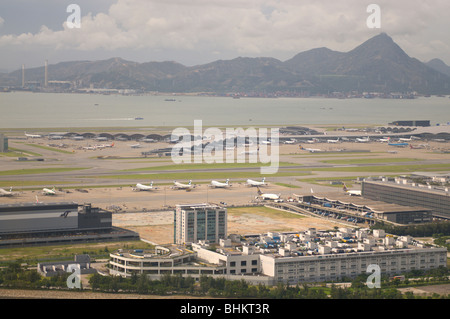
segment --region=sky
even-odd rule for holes
[[[322,0],[318,1],[304,0],[0,0],[0,72],[20,69],[23,63],[27,68],[43,66],[46,59],[51,64],[65,61],[82,60],[98,60],[116,57],[138,62],[163,61],[175,61],[188,66],[241,57],[271,57],[284,61],[301,52],[322,46],[336,51],[347,52],[379,33],[386,32],[410,56],[425,62],[438,57],[450,66],[450,0],[367,0]],[[368,28],[367,20],[374,12],[366,12],[369,4],[376,4],[380,10],[380,28]],[[80,21],[79,28],[73,26],[75,11],[66,11],[70,4],[76,4],[80,10]]]

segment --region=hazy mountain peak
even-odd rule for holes
[[[415,91],[426,94],[450,94],[450,68],[440,60],[435,59],[425,64],[408,56],[386,33],[380,33],[348,52],[338,52],[325,47],[320,47],[299,53],[285,62],[269,57],[250,58],[241,56],[230,60],[220,60],[201,65],[187,67],[173,61],[137,63],[117,57],[98,61],[74,61],[49,65],[49,80],[76,82],[85,87],[91,85],[95,87],[140,89],[150,91],[179,92],[243,92],[248,91],[263,92],[290,91],[316,93],[361,91],[392,92],[406,92]],[[20,69],[0,76],[0,85],[11,86],[20,86],[22,73]],[[43,67],[26,70],[26,81],[37,81],[43,83],[44,76]]]

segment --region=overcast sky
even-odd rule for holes
[[[176,61],[186,65],[202,64],[221,59],[231,59],[239,56],[254,57],[272,57],[285,61],[300,52],[319,47],[327,47],[333,50],[347,52],[372,36],[385,32],[411,56],[425,62],[433,58],[440,58],[450,66],[450,0],[372,0],[366,1],[356,0],[170,0],[0,0],[0,70],[17,70],[24,64],[28,67],[42,66],[47,58],[50,64],[73,60],[95,60],[118,57],[137,62],[160,61]],[[366,21],[370,14],[366,10],[371,2],[379,5],[381,12],[381,29],[368,29]],[[73,13],[65,11],[69,4],[77,4],[81,10],[81,28],[70,28],[66,20]]]

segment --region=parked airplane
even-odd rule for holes
[[[174,181],[174,185],[171,187],[174,189],[191,189],[195,187],[196,186],[192,185],[192,181],[190,180],[188,184],[178,183],[180,182]]]
[[[404,147],[408,146],[410,144],[406,143],[388,143],[389,146]]]
[[[389,142],[390,141],[390,137],[386,137],[388,138],[382,138],[377,141],[381,142]]]
[[[256,181],[249,179],[247,179],[246,184],[249,186],[264,186],[268,184],[266,183],[265,182],[265,177],[264,177],[261,182]]]
[[[231,187],[231,184],[229,184],[229,179],[227,179],[225,183],[220,182],[213,180],[209,186],[211,187],[218,188],[222,188]]]
[[[137,143],[137,144],[130,145],[131,148],[141,148],[141,144]]]
[[[356,138],[356,141],[361,143],[365,143],[370,142],[370,138],[368,137],[364,137],[366,138]]]
[[[135,188],[132,189],[135,191],[148,191],[157,189],[157,187],[153,187],[153,180],[150,185],[146,185],[139,183],[137,183]]]
[[[305,148],[300,145],[299,146],[301,150],[305,150],[311,152],[311,153],[315,152],[319,152],[323,151],[321,149]]]
[[[43,135],[35,134],[29,134],[25,132],[25,136],[27,137],[34,138],[41,138],[42,136]]]
[[[292,139],[286,141],[283,143],[288,144],[294,144],[296,141]]]
[[[257,194],[258,192],[258,196],[256,196],[256,198],[260,198],[264,200],[279,200],[280,198],[280,194],[274,194],[262,193],[258,186],[257,188],[258,188]]]
[[[340,138],[335,139],[337,140],[327,140],[327,143],[339,143],[340,142]]]
[[[14,196],[15,194],[12,190],[12,186],[9,191],[3,190],[5,189],[0,188],[0,196],[3,197],[10,196]]]
[[[399,142],[400,141],[404,142],[411,141],[414,139],[416,140],[421,138],[418,137],[410,136],[410,138],[399,138]]]
[[[312,139],[307,141],[307,143],[312,144],[318,142],[319,142],[319,140],[315,138]]]
[[[351,196],[360,196],[362,195],[360,190],[348,190],[344,182],[343,190],[348,194]]]
[[[46,195],[56,195],[56,191],[54,186],[52,189],[44,188],[43,189],[43,194]]]
[[[410,148],[413,149],[424,149],[428,146],[427,144],[423,144],[415,145],[410,144]]]

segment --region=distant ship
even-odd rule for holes
[[[176,101],[176,99],[165,99],[165,101]]]
[[[141,117],[136,117],[135,120],[142,120],[145,118]]]

